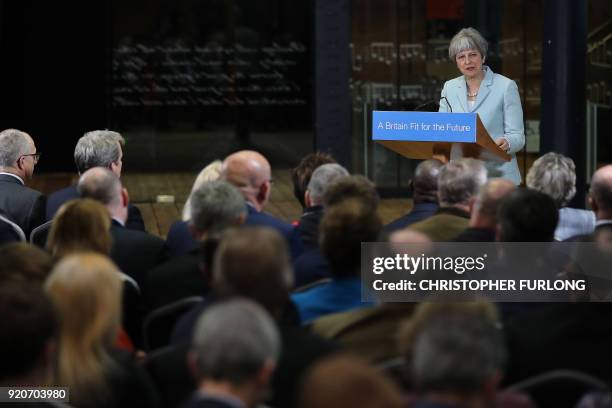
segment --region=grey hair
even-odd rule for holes
[[[77,190],[82,198],[90,198],[100,202],[105,205],[116,203],[120,198],[120,192],[122,188],[121,182],[118,176],[109,169],[101,167],[95,167],[88,170],[81,175],[77,184]]]
[[[111,164],[117,162],[121,156],[121,146],[125,145],[125,140],[118,132],[107,130],[96,130],[85,133],[77,142],[74,153],[74,158],[78,173],[82,173],[93,167],[103,167],[110,168]]]
[[[245,299],[234,299],[210,306],[201,316],[196,325],[191,351],[196,358],[199,375],[204,378],[230,382],[235,385],[240,385],[256,376],[259,371],[268,362],[275,363],[278,359],[281,347],[279,332],[274,322],[267,312],[260,306],[253,302]]]
[[[182,216],[183,221],[189,221],[191,217],[191,196],[195,190],[205,183],[216,180],[220,178],[222,168],[222,164],[223,164],[221,160],[215,160],[202,169],[196,178],[194,182],[189,196],[186,201],[183,209]]]
[[[27,133],[16,129],[7,129],[0,132],[0,167],[15,167],[17,161],[21,155],[28,154],[28,149],[31,138]]]
[[[443,166],[442,162],[436,159],[427,159],[418,164],[415,170],[413,181],[414,199],[423,202],[432,202],[437,203],[438,179],[440,170]]]
[[[552,197],[559,208],[565,206],[574,196],[576,192],[576,180],[575,165],[572,159],[561,154],[550,152],[537,159],[527,173],[526,180],[527,187],[544,193]]]
[[[449,46],[449,58],[454,61],[457,54],[466,50],[473,49],[477,50],[484,59],[486,57],[488,48],[488,43],[480,33],[475,28],[470,27],[461,29],[452,39]]]
[[[507,354],[500,331],[493,323],[483,318],[452,313],[448,315],[436,316],[420,330],[414,346],[411,368],[418,389],[423,392],[432,391],[447,391],[465,393],[471,393],[480,391],[487,380],[498,372],[502,372],[507,358]]]
[[[343,177],[346,177],[350,175],[346,168],[336,163],[327,163],[329,164],[324,164],[316,168],[312,175],[307,188],[310,193],[311,201],[315,204],[321,204],[325,193],[328,187],[335,181]]]
[[[470,199],[478,193],[480,189],[487,181],[487,171],[482,161],[471,158],[459,158],[461,159],[452,160],[441,168],[439,175],[438,182],[438,196],[440,205],[467,204]]]
[[[191,222],[199,232],[218,233],[233,225],[240,216],[247,213],[246,203],[243,196],[239,190],[228,182],[220,180],[216,180],[204,184],[192,192],[190,204]]]

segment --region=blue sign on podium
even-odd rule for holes
[[[384,111],[373,111],[372,124],[372,139],[376,141],[408,141],[437,142],[454,142],[475,143],[477,139],[477,113],[418,112]]]

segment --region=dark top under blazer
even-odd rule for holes
[[[4,174],[0,174],[0,211],[8,218],[20,227],[28,238],[32,229],[45,222],[45,207],[46,199],[43,194],[24,185],[15,177]]]

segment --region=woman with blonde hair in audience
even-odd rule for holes
[[[110,253],[112,243],[110,231],[111,219],[106,207],[93,199],[76,199],[68,202],[61,206],[54,218],[47,243],[47,247],[54,258],[59,259],[68,254],[76,252],[91,251],[107,255]]]
[[[55,381],[56,386],[70,387],[70,403],[79,407],[114,407],[157,406],[157,397],[148,377],[135,362],[130,354],[112,348],[120,328],[122,282],[117,268],[107,257],[91,252],[85,252],[77,254],[69,255],[62,259],[53,270],[44,287],[56,310],[60,324]]]

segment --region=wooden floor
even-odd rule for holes
[[[171,224],[180,218],[182,209],[190,190],[196,175],[191,173],[133,173],[127,172],[122,175],[122,180],[129,193],[131,202],[140,208],[148,232],[165,238]],[[292,185],[289,170],[278,170],[273,172],[274,183],[270,201],[266,207],[266,211],[288,222],[298,219],[302,211],[300,205],[293,195]],[[36,174],[30,185],[34,188],[47,194],[69,185],[76,180],[74,174],[62,173],[52,173],[50,174]],[[379,213],[385,224],[406,212],[411,208],[412,203],[410,199],[383,199],[380,204]],[[173,198],[174,202],[163,202]]]

